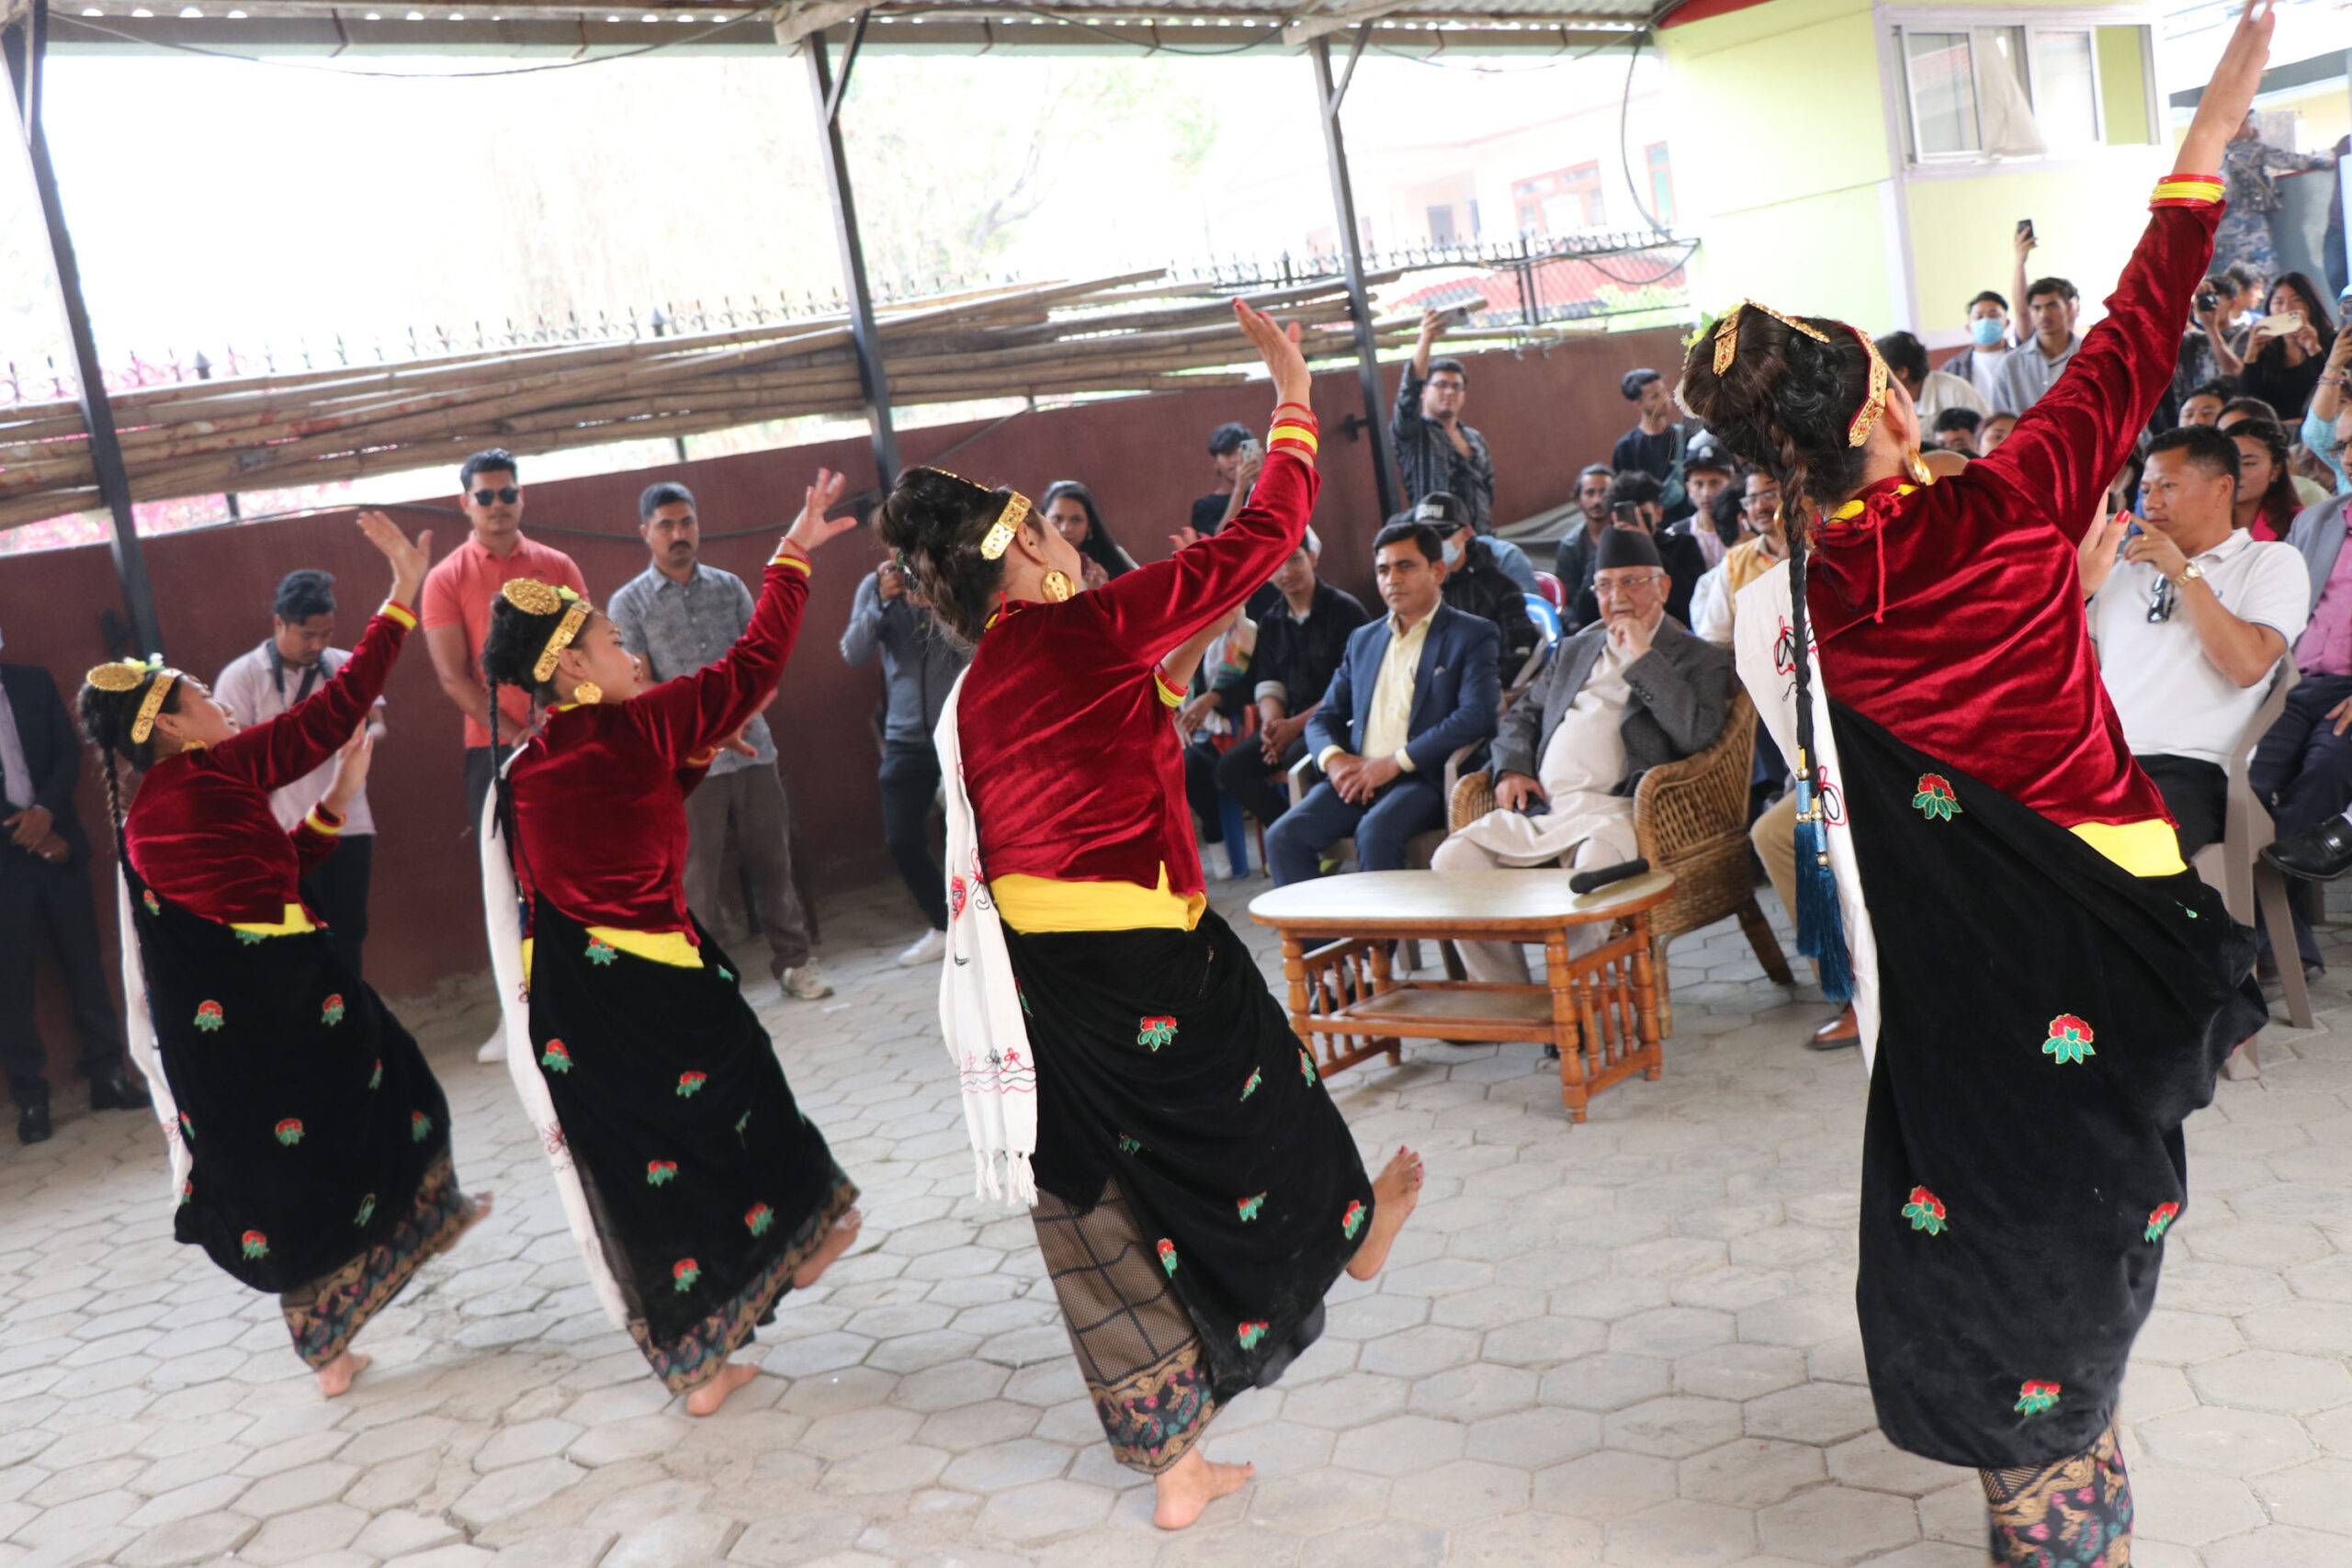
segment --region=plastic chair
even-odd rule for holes
[[[1565,588],[1560,579],[1552,572],[1537,570],[1534,573],[1539,592],[1556,614],[1566,606]]]
[[[2255,924],[2257,908],[2269,935],[2290,1021],[2297,1028],[2311,1029],[2315,1023],[2299,953],[2294,952],[2292,919],[2282,874],[2261,859],[2259,852],[2277,837],[2273,819],[2248,783],[2253,750],[2281,715],[2289,694],[2301,680],[2290,655],[2282,658],[2265,698],[2242,730],[2229,753],[2223,838],[2199,851],[2190,863],[2200,878],[2220,891],[2232,918],[2247,926]],[[2255,1042],[2247,1041],[2224,1069],[2234,1078],[2258,1077],[2259,1061]]]
[[[1528,593],[1523,595],[1530,619],[1534,623],[1542,637],[1544,645],[1547,647],[1556,642],[1561,635],[1559,613],[1547,598],[1540,594]]]

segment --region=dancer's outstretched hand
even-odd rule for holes
[[[394,578],[390,597],[394,602],[413,610],[417,607],[417,596],[430,562],[431,530],[423,531],[413,544],[384,511],[368,511],[358,513],[357,524],[371,544],[391,563]]]
[[[806,490],[803,508],[786,537],[786,541],[808,553],[854,526],[857,519],[852,515],[828,521],[825,513],[839,502],[846,485],[845,476],[820,468],[813,483]]]
[[[2204,90],[2175,167],[2177,174],[2212,176],[2220,172],[2223,148],[2242,125],[2250,109],[2267,63],[2276,18],[2272,0],[2248,0]]]
[[[1279,401],[1307,404],[1311,387],[1311,377],[1300,348],[1301,328],[1295,321],[1285,326],[1276,323],[1271,317],[1238,299],[1233,303],[1240,325],[1265,363],[1274,383]]]

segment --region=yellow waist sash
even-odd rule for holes
[[[254,922],[231,922],[231,928],[238,931],[266,937],[304,933],[319,929],[300,903],[288,903],[284,908],[284,917],[280,921],[273,923]]]
[[[699,946],[684,932],[648,932],[600,926],[586,927],[589,936],[616,949],[651,962],[686,968],[702,968],[705,963]],[[526,938],[522,944],[524,970],[526,980],[531,973],[535,939]]]
[[[1162,863],[1155,889],[1126,882],[1063,880],[1012,874],[990,880],[989,887],[1004,923],[1028,933],[1159,928],[1193,931],[1207,907],[1204,893],[1181,897],[1171,892],[1167,869]]]
[[[2135,876],[2148,877],[2177,874],[2187,869],[2178,852],[2178,840],[2175,828],[2158,818],[2123,824],[2087,822],[2076,825],[2070,830],[2108,859]]]

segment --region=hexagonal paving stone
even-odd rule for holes
[[[1750,1554],[1756,1536],[1749,1511],[1677,1498],[1652,1506],[1609,1524],[1603,1560],[1624,1568],[1718,1568]]]
[[[1610,1353],[1582,1358],[1546,1373],[1539,1388],[1539,1398],[1544,1403],[1603,1411],[1617,1409],[1664,1393],[1670,1385],[1670,1369],[1667,1361]]]
[[[1546,1406],[1495,1416],[1475,1422],[1468,1427],[1465,1457],[1540,1470],[1600,1448],[1602,1437],[1600,1416],[1591,1412]]]
[[[1743,1438],[1680,1461],[1679,1472],[1679,1495],[1689,1500],[1754,1509],[1776,1503],[1826,1478],[1821,1450],[1813,1446]]]
[[[1757,1344],[1723,1344],[1677,1358],[1671,1370],[1675,1390],[1705,1397],[1741,1401],[1757,1398],[1804,1382],[1807,1372],[1804,1355],[1788,1348]]]
[[[1540,1380],[1535,1372],[1525,1369],[1474,1363],[1419,1380],[1412,1386],[1407,1404],[1413,1412],[1464,1423],[1516,1410],[1527,1409],[1535,1404]]]
[[[1855,1564],[1874,1554],[1889,1551],[1918,1539],[1920,1523],[1908,1500],[1881,1493],[1860,1492],[1834,1485],[1809,1492],[1759,1511],[1755,1523],[1764,1549],[1815,1563]]]
[[[1653,1356],[1669,1359],[1730,1342],[1736,1326],[1730,1314],[1686,1307],[1663,1307],[1622,1319],[1611,1325],[1609,1342],[1611,1352]]]
[[[2244,1409],[2295,1412],[2352,1401],[2352,1375],[2341,1360],[2262,1350],[2250,1350],[2190,1366],[2187,1372],[2192,1387],[2208,1403]]]
[[[1867,1390],[1835,1383],[1810,1383],[1747,1402],[1744,1408],[1747,1431],[1751,1435],[1778,1438],[1826,1446],[1875,1427],[1876,1415]]]
[[[2219,1475],[2246,1476],[2281,1468],[2313,1457],[2312,1442],[2300,1425],[2287,1416],[2206,1406],[2160,1416],[2139,1424],[2135,1435],[2147,1452],[2164,1463]]]
[[[1334,1462],[1343,1468],[1392,1477],[1413,1473],[1460,1456],[1466,1438],[1463,1427],[1455,1423],[1410,1415],[1392,1417],[1343,1432],[1334,1449]]]
[[[1604,1438],[1608,1447],[1675,1459],[1686,1458],[1724,1443],[1740,1435],[1740,1407],[1728,1402],[1678,1395],[1653,1400],[1610,1414],[1604,1420]]]

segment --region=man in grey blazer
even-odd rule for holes
[[[1453,834],[1432,858],[1438,871],[1610,864],[1634,857],[1633,796],[1642,776],[1654,767],[1691,755],[1715,741],[1723,728],[1736,676],[1730,654],[1691,635],[1665,613],[1669,581],[1654,539],[1645,533],[1613,528],[1600,538],[1594,584],[1602,619],[1560,645],[1543,675],[1503,717],[1492,751],[1498,808]],[[1474,979],[1523,983],[1529,972],[1518,943],[1462,943],[1464,964]]]

